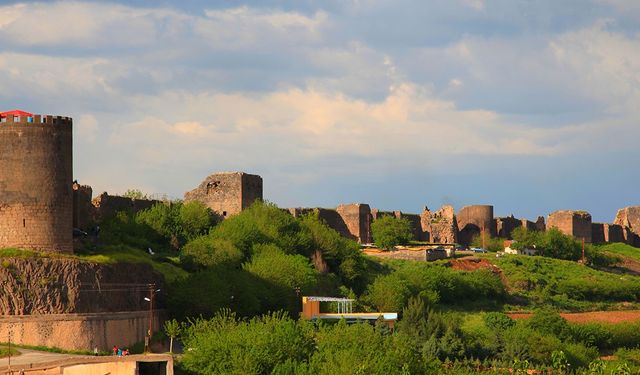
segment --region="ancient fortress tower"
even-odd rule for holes
[[[72,119],[67,117],[43,116],[14,111],[0,114],[0,248],[12,247],[38,250],[73,253],[72,224],[73,199],[72,194]]]
[[[214,211],[223,217],[231,216],[239,213],[248,207],[257,200],[262,200],[263,194],[263,181],[260,176],[239,172],[219,172],[209,176],[195,189],[184,194],[184,202],[195,201],[200,201],[209,207]]]

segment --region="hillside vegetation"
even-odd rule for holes
[[[636,250],[619,244],[588,248],[588,266],[575,262],[581,255],[575,241],[555,232],[545,236],[527,232],[520,233],[522,240],[544,245],[545,256],[506,256],[498,259],[492,253],[481,256],[484,267],[454,268],[448,260],[426,263],[364,257],[355,241],[343,238],[314,215],[295,218],[272,204],[259,202],[239,214],[220,222],[205,206],[179,203],[157,205],[137,214],[122,212],[104,223],[99,238],[88,238],[73,257],[90,262],[117,263],[149,263],[169,281],[163,297],[170,317],[181,320],[181,338],[186,351],[177,364],[178,371],[187,374],[332,374],[519,373],[534,369],[567,373],[569,369],[594,373],[625,373],[637,370],[640,363],[638,324],[570,324],[556,312],[611,309],[634,307],[640,295],[640,277],[614,269],[613,265],[625,259],[640,259]],[[401,316],[393,332],[385,324],[308,322],[297,320],[302,295],[344,296],[355,299],[356,311],[396,311]],[[0,251],[0,257],[62,256],[7,249]],[[515,321],[503,313],[512,310],[534,311],[532,319]],[[604,363],[598,357],[613,354],[615,360]]]

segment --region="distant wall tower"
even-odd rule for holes
[[[10,112],[0,115],[0,248],[11,247],[47,251],[73,253],[72,229],[73,211],[72,176],[72,118],[25,114],[15,115]]]
[[[205,204],[220,215],[226,217],[237,214],[248,207],[257,200],[262,200],[263,196],[263,182],[261,176],[238,172],[223,172],[213,174],[209,176],[195,189],[186,193],[184,197],[185,202],[194,201],[199,201]]]
[[[457,216],[458,229],[459,233],[458,237],[461,244],[466,245],[470,245],[474,237],[481,235],[484,230],[485,238],[487,240],[492,236],[496,235],[495,221],[493,215],[493,206],[489,205],[472,205],[463,207],[459,212]]]

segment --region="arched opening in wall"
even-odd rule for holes
[[[26,220],[27,219],[23,218],[23,227],[26,227]]]
[[[227,211],[223,211],[222,215],[223,213],[223,217],[226,217],[227,215]]]

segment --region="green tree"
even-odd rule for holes
[[[393,274],[378,277],[369,287],[365,296],[365,300],[374,306],[380,311],[393,312],[398,312],[402,310],[411,294],[407,281],[394,272]]]
[[[274,310],[285,307],[293,314],[299,311],[301,295],[308,294],[316,289],[318,281],[318,274],[306,256],[286,254],[275,245],[271,244],[266,245],[258,244],[254,246],[254,254],[250,261],[243,265],[243,269],[268,284],[272,286],[263,297],[264,304]]]
[[[282,313],[276,313],[253,318],[247,321],[237,319],[235,315],[227,311],[223,311],[209,320],[199,319],[191,321],[182,337],[186,349],[180,363],[188,370],[200,374],[270,374],[278,366],[288,361],[302,362],[311,356],[314,347],[313,332],[309,324],[303,321],[297,322]]]
[[[211,267],[220,265],[235,266],[240,265],[244,258],[243,252],[239,249],[230,241],[222,239],[213,239],[208,236],[202,236],[194,239],[186,244],[182,249],[180,256],[182,262],[185,266],[193,268],[202,267]]]
[[[391,216],[384,216],[377,219],[371,224],[371,229],[374,241],[377,246],[383,249],[391,249],[395,246],[409,243],[413,238],[410,222],[405,218],[398,218]]]
[[[148,196],[140,190],[138,189],[129,189],[121,196],[134,199],[148,199]]]
[[[177,220],[179,228],[179,233],[184,240],[188,241],[197,237],[208,233],[209,229],[215,225],[218,219],[211,209],[201,202],[196,201],[192,201],[178,205],[179,209]]]
[[[173,350],[173,340],[180,335],[182,328],[180,324],[174,319],[170,320],[165,321],[164,326],[164,332],[170,339],[170,353],[173,353],[172,348]]]

